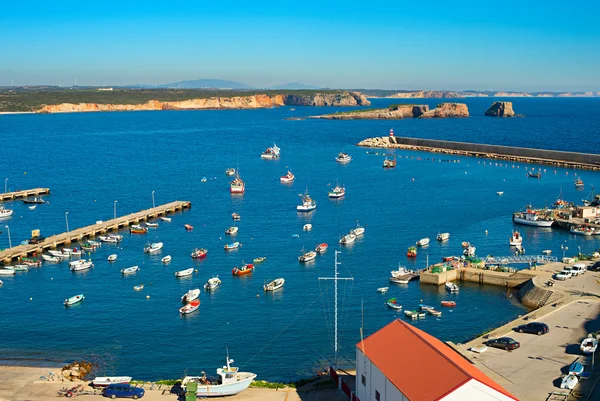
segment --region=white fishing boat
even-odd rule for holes
[[[53,250],[48,250],[48,254],[49,252],[51,255],[61,259],[69,258],[69,254],[65,253],[61,252],[63,251]]]
[[[79,294],[66,299],[65,298],[64,305],[66,306],[70,306],[78,303],[84,300],[85,299],[83,294]]]
[[[117,260],[118,256],[117,254],[113,254],[109,255],[107,260],[110,262],[113,262]]]
[[[340,198],[344,196],[345,194],[345,188],[344,186],[340,186],[339,183],[332,189],[328,193],[329,198]]]
[[[62,261],[62,258],[50,255],[42,254],[42,258],[45,262],[49,262],[56,263]]]
[[[172,259],[171,255],[167,255],[165,256],[161,259],[161,263],[165,264],[170,263]]]
[[[159,227],[159,224],[157,223],[147,222],[146,221],[145,226],[151,228],[155,228]]]
[[[266,159],[276,159],[280,157],[280,148],[275,145],[274,143],[273,147],[268,148],[261,154],[261,158]]]
[[[527,208],[526,212],[519,212],[513,214],[513,221],[518,224],[540,227],[551,227],[554,221],[551,217],[545,217],[541,212]]]
[[[219,286],[221,285],[221,281],[217,276],[209,279],[207,281],[204,286],[205,291],[209,292],[214,290]]]
[[[393,276],[389,278],[389,282],[396,284],[408,284],[410,280],[409,278],[406,278],[402,276],[397,276],[395,277]]]
[[[114,377],[97,377],[92,380],[92,386],[96,387],[97,386],[107,386],[111,384],[125,384],[129,383],[132,379],[132,377],[122,376],[116,376]]]
[[[569,230],[571,234],[587,236],[590,236],[594,234],[594,229],[586,226],[571,226],[570,230]]]
[[[471,256],[475,256],[476,251],[476,247],[472,245],[470,245],[465,249],[463,251],[463,255],[471,257]]]
[[[5,207],[4,204],[0,204],[0,219],[5,218],[12,216],[13,212],[13,210]]]
[[[74,247],[75,248],[63,248],[62,251],[63,254],[67,254],[71,256],[71,257],[76,256],[81,256],[82,254],[82,250],[78,248]]]
[[[340,152],[336,158],[335,160],[340,163],[343,163],[350,162],[352,159],[350,155],[346,153],[342,152]]]
[[[446,233],[438,233],[437,238],[436,236],[437,241],[443,242],[448,240],[450,237],[450,233],[444,232]]]
[[[288,170],[287,174],[283,176],[280,177],[280,182],[285,183],[290,183],[294,181],[295,179],[295,177],[293,173],[289,170]]]
[[[97,237],[99,238],[101,242],[113,243],[117,243],[121,241],[123,238],[123,236],[121,235],[112,234],[108,234],[106,235]]]
[[[133,266],[131,267],[122,269],[121,272],[124,275],[128,275],[137,273],[140,269],[139,270],[139,266]]]
[[[225,173],[227,176],[231,176],[235,175],[236,170],[233,168],[227,168],[225,171]]]
[[[87,240],[88,244],[95,248],[97,248],[101,246],[102,244],[101,242],[92,240]]]
[[[350,234],[352,234],[356,236],[357,237],[363,235],[364,235],[365,229],[365,228],[361,226],[357,223],[357,227],[353,229],[350,230]]]
[[[544,250],[543,249],[542,254],[546,255],[550,255],[552,252],[552,250]]]
[[[432,308],[427,310],[427,313],[434,316],[439,317],[442,315],[442,312]]]
[[[282,278],[276,278],[276,279],[268,283],[263,285],[263,288],[265,292],[274,291],[279,289],[283,287],[285,280]]]
[[[197,398],[202,398],[211,396],[215,397],[235,395],[247,389],[253,380],[258,375],[248,372],[239,372],[239,368],[229,365],[234,362],[227,354],[226,362],[226,366],[217,369],[217,373],[220,377],[216,380],[211,380],[204,374],[201,376],[186,376],[182,381],[182,386],[186,387],[188,383],[193,382],[197,383],[196,394]]]
[[[311,231],[312,229],[312,224],[305,224],[303,227],[303,231]]]
[[[339,242],[342,245],[347,245],[353,243],[356,239],[356,235],[349,233],[341,238]]]
[[[145,253],[150,253],[150,254],[159,252],[163,247],[163,243],[161,242],[157,242],[159,243],[152,243],[145,247],[144,250]]]
[[[521,246],[523,241],[522,237],[518,231],[514,231],[512,234],[512,235],[509,240],[509,245],[512,246]]]
[[[575,374],[571,373],[567,374],[569,375],[564,376],[561,382],[560,388],[563,389],[573,390],[576,387],[579,380]]]
[[[11,276],[16,274],[15,270],[13,269],[1,268],[0,271],[0,276]]]
[[[416,242],[417,247],[418,246],[425,246],[429,244],[430,240],[430,238],[423,238]]]
[[[201,290],[197,288],[198,289],[194,289],[190,290],[180,298],[183,303],[189,303],[198,298],[200,295]]]
[[[459,292],[459,287],[455,284],[451,282],[446,282],[445,285],[446,290],[452,293],[456,293]]]
[[[302,255],[298,257],[299,262],[304,263],[314,260],[316,258],[317,254],[315,251],[304,252],[304,249],[302,252]]]
[[[183,277],[188,276],[193,274],[194,270],[193,268],[189,268],[187,269],[175,272],[175,277]]]
[[[162,216],[159,218],[163,221],[167,222],[171,222],[172,219],[169,217]]]
[[[15,272],[26,272],[29,270],[27,266],[28,265],[16,265],[14,266],[4,266],[4,269],[11,270]],[[3,270],[1,269],[0,269],[1,272]]]
[[[379,287],[381,288],[377,288],[377,292],[380,293],[386,293],[389,289],[389,287]]]
[[[82,260],[82,263],[77,264],[73,265],[70,265],[70,270],[75,272],[80,271],[86,270],[94,266],[91,260],[88,261]]]
[[[240,214],[234,212],[233,214],[232,212],[232,219],[235,220],[240,220],[241,218]]]
[[[226,236],[227,235],[236,235],[238,231],[238,227],[234,226],[230,227],[225,231]]]
[[[302,204],[297,206],[297,211],[302,212],[309,212],[315,210],[317,205],[316,201],[313,200],[310,196],[307,191],[304,192],[306,193],[298,195],[302,198]]]
[[[320,254],[321,254],[325,253],[328,248],[328,244],[326,243],[322,243],[318,245],[317,245],[315,249],[316,252]]]

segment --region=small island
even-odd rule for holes
[[[382,109],[370,109],[349,111],[310,117],[316,119],[350,120],[359,119],[388,119],[392,120],[410,118],[441,118],[464,117],[469,117],[469,111],[467,105],[462,103],[441,103],[435,108],[430,110],[428,105],[402,104],[394,104]]]
[[[485,116],[500,117],[514,117],[515,113],[512,107],[512,102],[494,102],[488,109],[485,113]]]

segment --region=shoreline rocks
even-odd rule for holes
[[[469,111],[467,105],[463,103],[440,103],[436,108],[429,111],[418,117],[421,118],[450,118],[448,117],[460,118],[469,117]]]
[[[512,102],[494,102],[487,110],[485,113],[485,116],[500,117],[514,117],[515,113],[512,107]]]
[[[336,113],[309,117],[316,119],[351,120],[380,119],[428,118],[436,118],[469,117],[469,111],[467,105],[462,103],[441,103],[435,108],[430,110],[428,105],[398,104],[391,105],[387,108],[377,109],[370,109]]]

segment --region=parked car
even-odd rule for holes
[[[131,398],[135,399],[142,398],[145,392],[144,389],[132,386],[129,384],[125,384],[113,383],[108,385],[104,391],[103,395],[112,399],[119,398]]]
[[[596,262],[588,268],[588,270],[593,271],[600,271],[600,261],[599,261],[597,262]]]
[[[554,278],[557,280],[559,280],[563,281],[567,279],[572,277],[572,274],[570,270],[564,270],[560,272],[556,274],[555,274]]]
[[[549,332],[549,327],[545,323],[539,322],[529,322],[531,323],[524,324],[517,327],[513,330],[520,332],[521,333],[527,333],[540,335],[545,334]]]
[[[520,343],[509,337],[502,337],[500,338],[488,340],[485,344],[492,347],[499,348],[507,350],[512,350],[516,349],[520,347]]]
[[[578,263],[570,267],[571,274],[575,276],[576,275],[584,274],[586,272],[587,268],[588,267],[584,264],[582,263]]]

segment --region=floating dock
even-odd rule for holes
[[[50,194],[50,188],[35,188],[33,189],[13,192],[9,192],[0,194],[0,201],[11,200],[30,197],[33,196],[37,196]]]
[[[170,203],[124,216],[113,219],[70,231],[65,233],[54,235],[37,244],[19,245],[0,252],[0,261],[6,264],[19,257],[26,257],[34,253],[40,253],[45,250],[55,248],[59,246],[68,245],[73,242],[80,241],[86,238],[91,237],[111,231],[116,231],[138,223],[186,209],[191,207],[191,201],[176,201]]]

